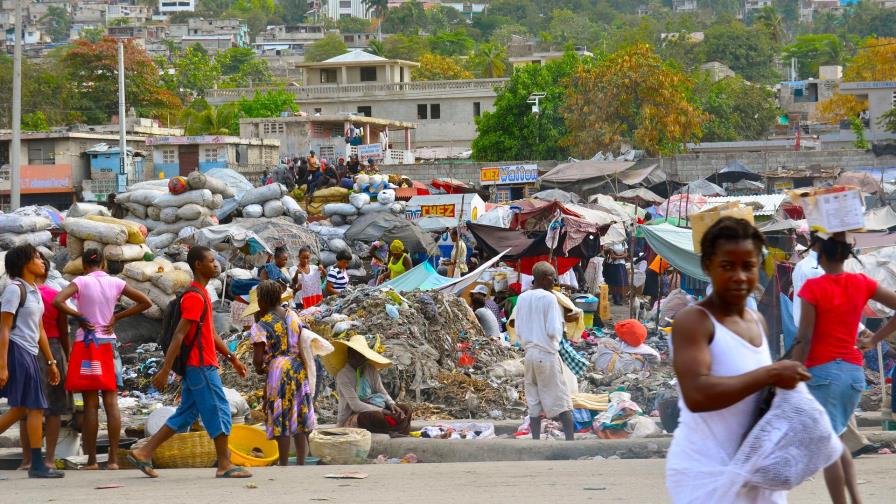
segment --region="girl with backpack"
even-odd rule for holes
[[[10,248],[4,259],[6,271],[11,280],[3,291],[0,312],[0,397],[6,397],[10,410],[0,417],[0,434],[22,419],[27,419],[27,431],[32,462],[28,472],[29,478],[63,478],[65,473],[47,467],[41,454],[43,413],[47,407],[38,358],[45,359],[49,383],[56,386],[60,380],[60,374],[41,321],[44,309],[40,293],[36,286],[36,280],[45,274],[45,267],[42,257],[33,245],[28,244]]]
[[[104,409],[108,420],[109,452],[107,470],[118,470],[118,446],[121,430],[121,418],[117,401],[117,390],[124,385],[121,380],[121,361],[117,351],[117,338],[114,332],[114,326],[118,321],[143,312],[151,307],[151,302],[146,295],[127,285],[124,280],[108,275],[103,269],[104,262],[101,252],[96,249],[87,249],[82,256],[84,275],[77,277],[55,297],[53,304],[57,310],[79,321],[80,326],[72,347],[71,360],[66,379],[68,390],[82,393],[84,400],[83,448],[89,458],[83,470],[97,470],[96,443],[98,431],[99,396],[102,391]],[[122,295],[134,301],[136,305],[115,314],[115,308]],[[78,310],[73,309],[65,302],[74,297]]]

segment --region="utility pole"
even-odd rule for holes
[[[15,9],[15,22],[14,26],[15,40],[14,48],[12,114],[12,128],[10,182],[10,204],[11,210],[19,209],[21,202],[20,173],[21,159],[21,109],[22,43],[23,34],[22,17],[22,0],[16,0]]]
[[[120,166],[120,170],[117,182],[117,192],[122,192],[126,191],[127,183],[126,166],[127,160],[126,137],[126,122],[124,60],[124,50],[123,41],[119,39],[118,46],[118,59],[119,113],[119,128]]]

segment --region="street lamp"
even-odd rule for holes
[[[536,116],[540,114],[540,100],[546,96],[546,93],[542,92],[535,92],[528,97],[527,102],[533,104],[532,109],[532,113],[536,115]]]

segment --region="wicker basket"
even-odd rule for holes
[[[154,467],[167,469],[174,468],[208,468],[213,467],[216,461],[216,454],[214,443],[205,431],[175,434],[171,439],[162,444],[155,452],[153,459]]]
[[[371,448],[371,433],[365,429],[345,428],[315,429],[309,436],[310,451],[312,455],[320,458],[320,462],[326,465],[341,465],[364,464]]]

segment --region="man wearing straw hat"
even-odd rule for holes
[[[355,427],[365,429],[373,433],[380,433],[393,435],[408,435],[410,431],[411,409],[405,405],[398,405],[386,391],[380,376],[380,370],[391,366],[391,361],[370,348],[364,335],[354,335],[347,341],[333,341],[334,351],[322,357],[322,362],[329,373],[336,378],[336,390],[339,397],[337,427]]]

